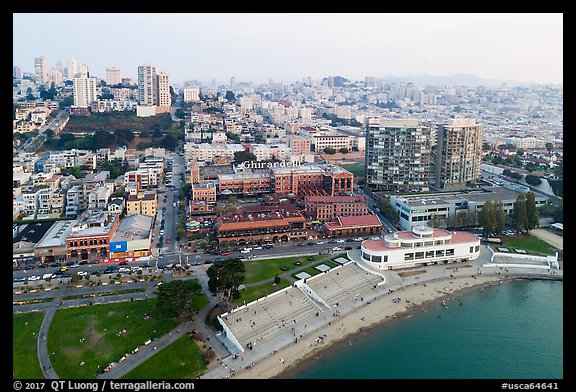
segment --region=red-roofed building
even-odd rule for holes
[[[328,237],[355,236],[361,236],[378,235],[382,233],[382,224],[377,215],[362,215],[358,216],[337,217],[335,221],[326,222],[323,229]]]
[[[480,249],[480,239],[473,234],[465,232],[455,232],[423,226],[412,227],[412,231],[401,231],[386,235],[384,239],[363,241],[361,248],[362,252],[361,261],[373,268],[382,269],[407,268],[422,265],[436,264],[472,260],[478,258]]]
[[[305,227],[306,220],[294,204],[286,202],[275,205],[264,205],[244,207],[239,208],[237,213],[227,214],[222,216],[217,219],[215,227],[218,239],[220,244],[244,245],[250,243],[269,243],[294,240],[305,240],[309,239],[310,232]]]

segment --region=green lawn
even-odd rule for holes
[[[57,373],[62,378],[95,378],[99,369],[103,369],[150,338],[161,336],[177,326],[178,321],[162,318],[155,306],[156,299],[65,309],[57,311],[51,324],[48,337],[48,348],[52,365]],[[150,315],[152,319],[144,320],[145,315]],[[117,335],[121,330],[126,330],[125,334]],[[86,342],[81,342],[80,338],[86,338]],[[85,366],[80,366],[80,362],[85,362]]]
[[[364,177],[365,175],[365,165],[363,164],[346,164],[342,165],[339,165],[346,170],[347,170],[353,174],[355,178],[358,177]]]
[[[280,283],[276,285],[273,285],[273,282],[267,283],[260,285],[249,287],[244,290],[240,290],[241,296],[239,299],[232,302],[232,306],[238,305],[242,305],[244,302],[248,303],[257,299],[284,288],[290,286],[290,282],[285,279],[280,279]]]
[[[37,336],[44,316],[44,312],[27,312],[29,313],[13,314],[13,378],[18,379],[43,379],[44,377],[38,360],[37,351]]]
[[[271,278],[277,275],[283,274],[300,266],[294,264],[298,262],[304,265],[316,261],[322,258],[326,258],[326,255],[314,255],[310,256],[300,256],[275,259],[270,259],[246,261],[244,263],[246,271],[244,284],[252,283]],[[286,267],[286,270],[282,270],[282,267]],[[307,258],[313,258],[310,260]]]
[[[502,246],[510,248],[514,248],[523,249],[529,252],[544,255],[553,255],[557,252],[555,248],[544,241],[532,236],[528,235],[519,235],[515,236],[505,236],[501,237],[502,241]]]
[[[192,379],[204,373],[207,366],[203,353],[189,336],[184,336],[179,339],[140,365],[123,376],[122,379]]]

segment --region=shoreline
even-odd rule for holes
[[[282,372],[270,378],[273,379],[292,379],[295,374],[304,369],[310,364],[317,360],[321,360],[324,356],[330,355],[344,347],[347,342],[351,342],[363,335],[374,331],[378,329],[393,328],[403,320],[410,317],[415,314],[424,313],[423,309],[429,309],[439,305],[448,298],[452,297],[452,300],[461,298],[478,291],[483,288],[499,286],[499,284],[485,282],[476,285],[463,288],[459,290],[451,295],[449,294],[428,300],[420,304],[414,304],[403,311],[395,314],[397,318],[386,318],[365,327],[359,328],[356,332],[347,334],[339,340],[333,341],[330,345],[312,352],[308,355],[300,360],[289,366]],[[516,277],[508,277],[500,280],[506,283],[518,280]]]
[[[330,325],[324,325],[310,334],[302,338],[297,345],[291,345],[283,348],[274,355],[269,356],[257,362],[252,369],[237,374],[230,378],[282,379],[291,377],[296,373],[321,357],[342,348],[344,344],[352,339],[378,328],[391,327],[403,319],[419,312],[425,312],[427,308],[435,306],[450,297],[454,300],[476,291],[503,283],[522,279],[539,280],[548,279],[543,276],[519,275],[503,275],[491,274],[475,277],[469,276],[452,278],[448,277],[412,284],[383,295],[375,299],[371,303],[355,309],[337,319]],[[326,335],[322,343],[315,342],[315,338],[321,335]],[[400,297],[402,303],[392,303],[391,298]]]

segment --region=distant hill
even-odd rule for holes
[[[455,74],[444,76],[422,75],[409,75],[405,76],[387,75],[378,78],[387,81],[398,81],[411,82],[417,84],[443,85],[458,86],[468,86],[473,87],[482,85],[488,87],[498,87],[505,83],[510,87],[534,85],[538,83],[525,83],[509,80],[483,79],[474,75],[468,74]]]

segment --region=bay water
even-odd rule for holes
[[[442,302],[428,306],[426,313],[420,310],[367,330],[333,346],[317,355],[317,359],[307,360],[280,378],[297,379],[499,379],[503,378],[532,379],[563,379],[563,282],[542,280],[517,280],[460,295],[456,294],[443,307]]]

